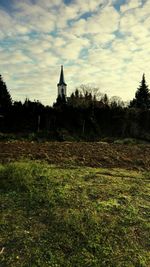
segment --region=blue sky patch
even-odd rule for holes
[[[126,4],[127,1],[125,0],[116,0],[116,1],[113,6],[114,6],[117,11],[120,11],[121,4],[122,5]],[[135,0],[131,0],[133,1]]]

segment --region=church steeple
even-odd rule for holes
[[[64,78],[63,65],[61,65],[60,79],[58,85],[66,85]]]
[[[62,97],[66,97],[66,90],[67,84],[65,82],[64,76],[63,65],[61,65],[61,69],[59,83],[57,84],[58,90],[58,96]]]

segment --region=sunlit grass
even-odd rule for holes
[[[1,195],[2,208],[1,233],[2,238],[1,247],[2,266],[18,267],[25,266],[40,267],[55,266],[77,266],[81,267],[88,266],[94,267],[113,266],[117,267],[128,266],[146,267],[150,264],[148,256],[148,245],[150,225],[148,223],[148,218],[150,194],[150,190],[148,181],[150,177],[150,173],[146,172],[127,171],[122,169],[80,168],[61,168],[38,162],[17,162],[6,165],[0,165]]]

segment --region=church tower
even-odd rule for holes
[[[58,97],[59,95],[62,99],[65,95],[65,99],[66,97],[66,92],[67,84],[65,82],[64,78],[63,65],[61,65],[60,79],[58,85],[57,83],[58,91]]]

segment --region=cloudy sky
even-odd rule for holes
[[[7,85],[14,100],[23,100],[27,97],[32,100],[36,99],[40,100],[43,104],[51,104],[55,101],[57,94],[56,84],[58,83],[60,71],[60,65],[64,64],[65,79],[68,86],[68,95],[77,87],[82,84],[91,84],[100,88],[101,92],[107,93],[110,96],[118,95],[125,101],[133,98],[144,71],[146,75],[146,81],[150,86],[150,0],[61,0],[0,0],[0,73],[3,77]]]

